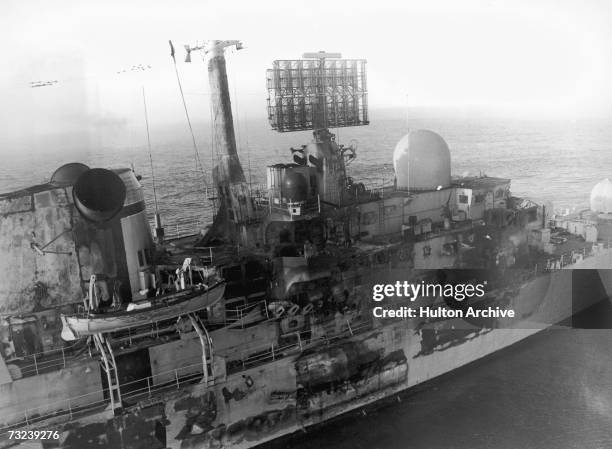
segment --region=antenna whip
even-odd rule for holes
[[[196,162],[196,164],[199,164],[202,172],[202,177],[204,184],[205,191],[207,188],[207,182],[205,178],[205,174],[203,165],[199,157],[199,153],[197,145],[187,107],[181,82],[176,63],[174,47],[170,39],[169,43],[171,51],[171,56],[173,60],[175,72],[180,93],[186,117],[192,140]]]
[[[156,187],[152,154],[150,137],[148,116],[144,85],[142,88],[143,102],[146,128],[148,148],[152,178],[153,192],[154,196],[155,208],[155,213],[158,214],[158,204],[156,192]]]

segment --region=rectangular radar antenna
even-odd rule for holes
[[[287,132],[367,125],[368,121],[366,63],[364,59],[341,59],[341,53],[320,52],[304,53],[302,60],[277,60],[273,62],[272,68],[267,70],[268,108],[268,118],[272,128],[279,132]]]

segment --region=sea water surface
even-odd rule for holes
[[[401,401],[363,414],[355,413],[295,436],[272,444],[272,448],[408,449],[563,448],[612,448],[612,331],[597,329],[551,329],[492,356],[416,388],[401,397]],[[606,121],[546,121],[511,119],[416,111],[371,111],[370,126],[337,130],[339,143],[357,145],[358,158],[349,168],[349,174],[357,181],[372,185],[391,183],[393,178],[392,155],[395,144],[409,129],[426,128],[442,134],[451,149],[453,175],[485,173],[512,179],[512,190],[515,195],[551,202],[558,208],[587,209],[591,187],[604,178],[612,176],[612,129]],[[209,125],[195,123],[201,165],[197,163],[185,125],[151,130],[153,165],[159,210],[168,234],[192,232],[195,226],[203,226],[210,220],[212,209],[206,198],[206,183],[210,183],[209,172],[214,156]],[[5,151],[0,169],[0,193],[48,181],[53,171],[64,163],[79,161],[94,167],[130,166],[142,176],[149,213],[154,211],[152,175],[144,130],[126,146],[120,135],[104,134],[85,135],[65,147],[61,136],[36,147]],[[265,165],[291,161],[290,147],[307,143],[310,137],[308,132],[276,134],[261,120],[238,123],[237,134],[240,155],[248,180],[254,185],[265,183]],[[605,302],[586,312],[588,321],[601,317],[601,328],[611,328],[611,306]]]
[[[605,120],[525,120],[416,109],[408,111],[396,110],[375,110],[370,112],[370,126],[333,129],[340,144],[357,146],[357,159],[348,167],[348,175],[370,186],[393,183],[393,149],[401,137],[411,129],[425,128],[439,133],[450,146],[453,175],[480,174],[510,178],[513,194],[541,201],[550,201],[558,209],[588,208],[589,194],[596,182],[612,175],[612,128]],[[212,206],[207,200],[206,186],[211,184],[210,169],[216,156],[209,124],[194,123],[199,158],[194,156],[194,149],[185,123],[151,130],[153,173],[151,169],[144,125],[126,130],[89,130],[77,136],[59,136],[39,141],[34,149],[28,147],[1,149],[0,193],[48,181],[54,170],[64,163],[79,161],[94,167],[133,166],[137,174],[141,175],[150,216],[154,213],[153,178],[154,174],[159,209],[168,232],[190,232],[196,224],[203,227],[212,215]],[[245,119],[237,123],[236,134],[240,156],[248,181],[254,186],[265,184],[265,167],[270,164],[292,162],[290,148],[307,143],[311,137],[310,132],[275,133],[263,119]]]

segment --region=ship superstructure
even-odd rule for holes
[[[510,345],[564,319],[611,293],[612,279],[605,269],[612,267],[612,250],[606,238],[607,199],[594,201],[591,217],[553,216],[551,208],[511,195],[509,179],[481,176],[460,178],[451,176],[451,151],[442,137],[429,130],[412,130],[398,142],[393,155],[395,184],[377,190],[351,178],[347,166],[357,157],[355,146],[341,146],[329,128],[368,125],[365,61],[341,59],[339,54],[321,52],[304,55],[304,59],[275,61],[268,73],[268,115],[272,128],[280,132],[312,130],[312,141],[289,151],[290,161],[268,165],[266,188],[250,189],[238,158],[225,65],[224,48],[241,46],[240,41],[211,41],[190,51],[204,51],[208,67],[219,157],[214,172],[217,212],[210,232],[176,239],[153,238],[147,219],[140,182],[132,170],[106,170],[72,163],[57,170],[48,183],[0,196],[2,265],[8,275],[0,290],[2,359],[0,365],[1,445],[14,445],[7,432],[35,428],[57,431],[56,447],[160,448],[249,447],[300,430],[391,395]],[[373,285],[401,282],[449,284],[477,282],[487,286],[484,296],[469,306],[514,311],[517,315],[469,320],[442,317],[399,319],[374,316]],[[424,308],[453,307],[453,302],[439,295],[418,299]],[[406,305],[401,298],[389,298],[387,304]]]

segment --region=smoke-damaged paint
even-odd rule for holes
[[[112,449],[116,448],[145,449],[161,449],[166,447],[166,437],[164,425],[166,421],[163,404],[156,404],[146,407],[138,407],[123,415],[113,417],[105,421],[84,424],[80,425],[76,423],[67,425],[59,430],[64,437],[60,445],[55,446],[67,449]],[[49,439],[50,444],[54,442]]]

